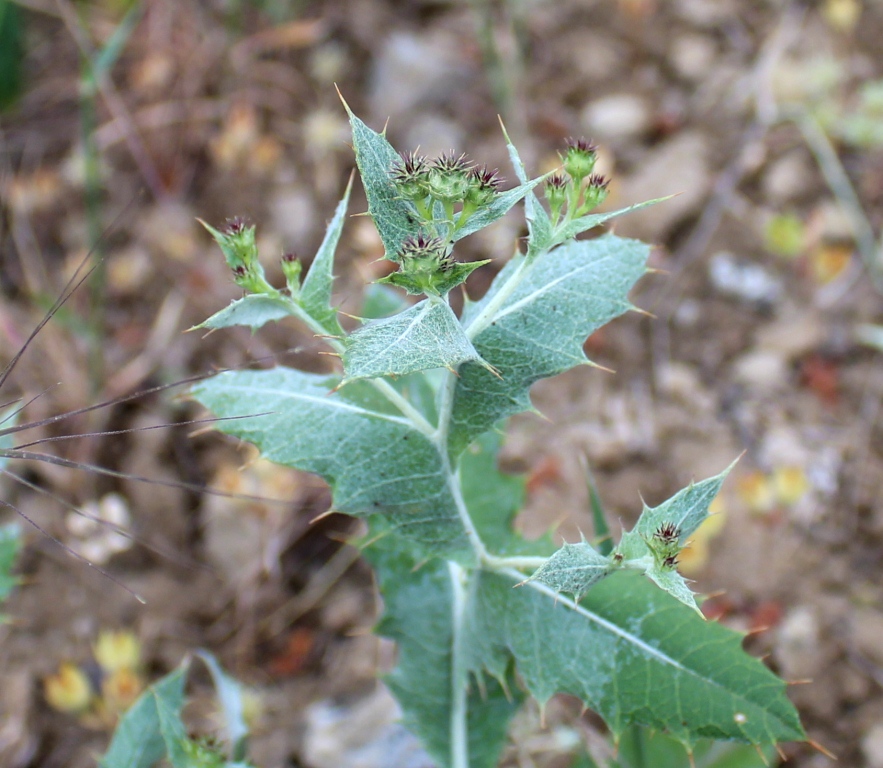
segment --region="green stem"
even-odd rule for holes
[[[450,752],[451,768],[469,768],[468,737],[468,674],[463,657],[464,629],[464,617],[466,602],[465,586],[466,572],[457,563],[448,562],[452,593],[452,644],[451,683],[450,744]]]

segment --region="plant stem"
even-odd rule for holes
[[[534,260],[520,255],[521,260],[516,269],[506,282],[483,308],[479,314],[465,329],[466,337],[472,340],[491,323],[495,315],[516,289],[523,278],[527,268]]]
[[[450,737],[450,768],[469,768],[467,725],[468,705],[468,672],[464,665],[463,654],[464,629],[463,622],[466,600],[464,585],[466,573],[457,563],[448,562],[452,594],[452,640]]]

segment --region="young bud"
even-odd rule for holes
[[[200,219],[202,224],[213,237],[223,252],[227,263],[233,273],[235,282],[246,291],[253,293],[262,293],[273,296],[278,293],[265,279],[264,272],[258,258],[258,252],[255,240],[255,225],[248,226],[242,218],[238,217],[228,221],[223,232],[215,229]]]
[[[573,178],[580,181],[592,173],[597,159],[597,146],[586,140],[582,138],[575,140],[569,138],[562,160],[565,172]]]
[[[495,197],[502,180],[497,174],[497,170],[490,171],[485,165],[480,168],[475,167],[470,170],[467,177],[468,187],[464,201],[464,205],[474,210],[489,204]]]
[[[281,259],[281,266],[289,292],[293,296],[297,296],[300,290],[300,277],[302,269],[302,265],[295,253],[285,253]]]
[[[680,541],[680,529],[673,523],[667,522],[661,524],[647,542],[648,546],[653,554],[656,561],[661,567],[668,569],[675,569],[678,563],[678,556],[682,548]]]
[[[561,209],[567,198],[567,192],[569,181],[565,176],[559,173],[555,173],[546,179],[544,189],[546,198],[553,209]]]
[[[401,153],[400,157],[394,164],[390,172],[391,177],[400,195],[405,198],[414,201],[424,199],[428,193],[430,170],[427,164],[426,158],[413,152],[408,153]]]
[[[583,203],[581,207],[581,213],[586,213],[592,210],[602,203],[607,198],[608,194],[609,180],[598,174],[592,174],[588,179],[583,195]]]

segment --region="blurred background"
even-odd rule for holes
[[[330,503],[320,480],[264,464],[250,450],[189,423],[201,415],[176,381],[253,360],[330,371],[321,343],[296,326],[183,333],[239,295],[221,255],[197,222],[244,216],[256,224],[264,264],[279,285],[281,253],[312,256],[355,163],[337,86],[354,111],[401,149],[458,150],[512,178],[497,117],[502,119],[533,175],[555,168],[565,138],[585,135],[600,144],[600,170],[612,179],[608,208],[672,194],[677,197],[617,222],[616,232],[653,241],[655,273],[641,281],[633,300],[653,316],[630,314],[588,339],[587,354],[616,374],[582,368],[536,386],[533,399],[547,420],[524,415],[513,420],[503,454],[504,468],[527,473],[527,506],[518,523],[529,536],[553,528],[567,541],[592,528],[582,461],[587,458],[613,526],[632,524],[644,500],[656,504],[693,479],[715,474],[744,452],[720,499],[716,516],[685,555],[684,570],[710,598],[706,614],[750,634],[745,645],[789,681],[813,681],[790,689],[811,737],[839,756],[839,766],[883,768],[883,370],[883,263],[880,246],[883,179],[883,4],[877,0],[411,0],[175,0],[0,0],[0,364],[11,360],[83,262],[95,269],[39,333],[3,384],[2,404],[23,396],[29,422],[104,402],[108,405],[17,434],[15,443],[68,462],[9,461],[0,480],[2,499],[32,519],[16,567],[23,580],[3,609],[11,621],[0,628],[0,764],[11,768],[95,765],[120,707],[194,648],[208,647],[256,693],[253,759],[260,766],[426,766],[418,748],[393,726],[395,707],[373,679],[392,664],[394,649],[369,634],[379,610],[369,570],[343,541],[354,527],[335,514],[309,525]],[[515,723],[506,766],[572,766],[606,748],[602,724],[563,697],[541,717],[529,707]],[[381,274],[382,246],[368,218],[348,221],[337,266],[339,306],[356,313],[364,283]],[[71,705],[72,668],[108,682],[93,645],[112,630],[138,642],[131,674]],[[468,289],[478,296],[525,233],[517,212],[462,243],[464,258],[495,258]],[[835,763],[806,745],[786,745],[792,766],[822,768]],[[45,532],[110,574],[73,558]],[[351,212],[365,210],[360,189]],[[237,498],[199,492],[205,485]]]

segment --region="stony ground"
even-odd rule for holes
[[[755,631],[747,645],[787,679],[813,681],[790,690],[811,735],[850,768],[883,766],[883,514],[877,480],[883,472],[883,353],[864,342],[883,313],[883,276],[876,239],[883,191],[882,5],[849,0],[810,3],[670,0],[391,3],[380,0],[245,3],[144,0],[137,25],[93,97],[81,103],[80,51],[109,44],[127,3],[28,0],[24,91],[16,108],[0,116],[0,355],[9,361],[101,233],[102,267],[39,334],[4,385],[3,399],[40,396],[25,411],[32,421],[262,357],[319,371],[331,365],[318,343],[296,327],[182,334],[237,295],[222,260],[196,222],[245,215],[257,223],[263,254],[313,253],[354,162],[335,82],[353,108],[400,147],[434,153],[454,147],[509,174],[498,114],[534,171],[550,170],[565,136],[591,135],[601,146],[603,171],[612,176],[611,207],[676,193],[676,198],[617,223],[617,232],[654,241],[654,274],[641,283],[634,300],[653,316],[625,316],[588,340],[588,354],[615,374],[580,369],[537,386],[533,398],[546,419],[516,417],[502,457],[507,468],[529,472],[530,499],[519,524],[530,534],[555,525],[564,539],[590,528],[582,460],[587,457],[612,520],[630,523],[643,499],[655,504],[693,478],[714,474],[745,452],[724,493],[720,529],[697,542],[686,567],[703,591],[719,593],[704,609],[732,626]],[[241,448],[184,422],[200,414],[173,388],[128,399],[27,432],[28,440],[112,431],[118,434],[41,443],[40,451],[123,474],[113,476],[37,462],[12,462],[2,497],[123,584],[123,588],[30,528],[19,569],[25,580],[7,607],[15,622],[0,629],[0,763],[13,768],[93,765],[108,731],[48,707],[41,682],[67,658],[84,664],[101,629],[131,628],[142,642],[148,677],[166,673],[192,648],[208,647],[265,702],[253,757],[262,767],[345,765],[336,748],[361,749],[360,765],[390,765],[393,708],[372,679],[391,662],[392,650],[368,634],[377,610],[369,571],[341,540],[352,528],[341,516],[307,525],[329,502],[321,482],[295,472],[270,470]],[[561,700],[544,730],[531,710],[520,719],[507,765],[569,765],[567,733],[599,743],[598,724]],[[382,250],[368,219],[355,218],[344,235],[338,285],[341,308],[353,310]],[[521,232],[516,216],[464,242],[470,257],[505,259]],[[805,745],[786,745],[792,766],[822,768],[835,763]],[[74,507],[118,522],[132,538],[78,522]],[[236,500],[198,492],[204,486],[286,502]],[[397,766],[422,764],[399,740]]]

